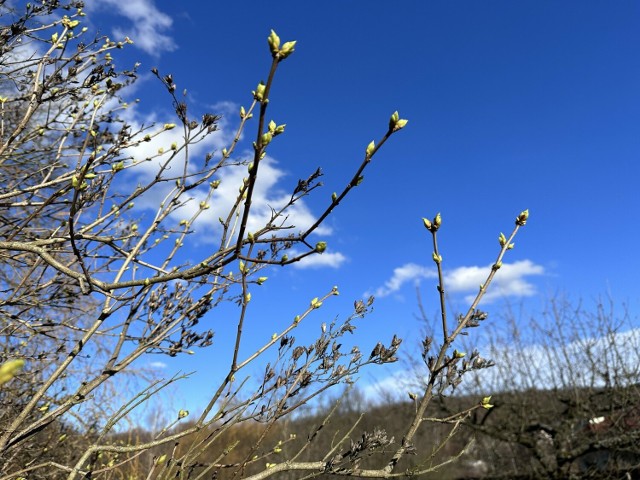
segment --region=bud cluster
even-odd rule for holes
[[[282,60],[288,57],[292,52],[293,54],[296,41],[285,42],[281,47],[281,41],[279,37],[273,29],[271,32],[268,38],[268,43],[273,57],[279,59],[277,60]]]

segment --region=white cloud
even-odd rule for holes
[[[510,297],[522,297],[531,296],[536,293],[535,286],[524,279],[524,277],[534,275],[541,275],[545,272],[543,267],[535,264],[529,260],[523,260],[509,264],[504,263],[495,276],[484,298],[485,303],[499,298]],[[468,267],[461,267],[445,272],[445,288],[452,293],[475,292],[464,297],[466,302],[470,302],[474,299],[480,284],[484,283],[491,269],[491,264],[483,267],[474,266]]]
[[[205,202],[211,207],[201,212],[192,226],[195,242],[214,243],[222,229],[218,218],[226,218],[237,198],[239,189],[248,175],[246,163],[253,157],[253,150],[236,151],[227,165],[218,170],[211,180],[220,180],[220,185],[208,200],[209,186],[207,182],[188,192],[190,200],[172,213],[167,226],[174,220],[176,227],[181,220],[190,219],[200,208],[200,202]],[[132,158],[119,184],[123,191],[133,189],[139,184],[143,185],[153,180],[171,152],[171,143],[180,145],[184,142],[182,128],[178,126],[155,137],[152,133],[161,130],[163,124],[171,122],[170,113],[165,120],[158,114],[141,114],[133,103],[125,112],[125,119],[135,132],[144,125],[157,124],[147,132],[152,134],[152,139],[126,151],[125,156]],[[280,165],[276,159],[267,155],[261,160],[258,177],[253,193],[251,211],[246,229],[254,232],[264,227],[271,219],[273,212],[279,210],[289,202],[291,195],[289,189],[297,184]],[[187,169],[188,173],[198,173],[208,152],[214,154],[211,165],[215,165],[220,159],[220,151],[232,143],[236,127],[226,118],[236,118],[232,115],[226,115],[218,123],[219,130],[190,145]],[[274,225],[292,227],[281,232],[285,234],[301,232],[314,224],[317,219],[303,198],[285,210],[285,215],[274,221]],[[159,183],[135,202],[135,209],[155,211],[175,187],[173,180]],[[338,267],[347,259],[341,252],[327,252],[322,255],[315,255],[294,265],[298,268]],[[163,178],[179,177],[185,169],[185,155],[177,155],[171,162],[170,168],[163,173]],[[226,113],[238,111],[236,105],[225,102],[210,107],[213,113]],[[313,234],[327,236],[333,231],[326,223],[315,230]],[[161,147],[166,153],[162,157],[146,160],[156,155]]]
[[[394,269],[392,277],[382,286],[377,288],[373,295],[376,297],[384,297],[396,292],[406,283],[411,281],[414,285],[420,282],[420,280],[427,278],[434,278],[438,275],[434,269],[418,265],[413,263],[410,263]]]
[[[348,259],[341,252],[324,252],[324,253],[311,255],[306,257],[302,260],[293,264],[297,269],[320,268],[325,267],[338,268]]]
[[[159,361],[155,361],[147,364],[148,368],[154,369],[155,370],[159,370],[167,368],[167,364],[163,362]]]
[[[523,260],[509,264],[504,264],[494,278],[483,300],[487,303],[499,298],[533,296],[536,291],[534,286],[523,277],[534,275],[541,275],[545,272],[543,267],[535,264],[529,260]],[[474,299],[480,284],[484,283],[491,269],[491,265],[482,267],[476,266],[460,267],[444,272],[444,280],[445,288],[448,293],[467,293],[464,300],[470,303]],[[408,282],[419,283],[422,279],[438,277],[435,268],[430,268],[415,264],[409,263],[395,269],[391,278],[382,286],[376,289],[374,296],[383,297],[398,291]]]
[[[102,0],[98,2],[89,2],[90,5],[113,9],[115,13],[128,19],[131,23],[127,25],[121,25],[113,29],[113,33],[116,40],[120,40],[127,36],[134,41],[134,45],[151,55],[156,56],[163,52],[176,50],[177,46],[174,40],[164,32],[170,29],[173,23],[172,18],[158,9],[153,0]]]

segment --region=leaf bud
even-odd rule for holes
[[[327,243],[323,241],[319,241],[321,242],[317,242],[315,248],[315,252],[319,253],[323,253],[326,249],[327,247]]]
[[[256,283],[259,285],[262,285],[268,278],[269,277],[263,276],[258,278]]]
[[[337,196],[336,192],[333,192],[331,196],[332,202],[335,202],[337,200]]]
[[[501,232],[499,236],[499,242],[500,246],[504,246],[507,242],[507,240],[504,234]]]
[[[375,147],[375,142],[373,141],[371,141],[368,145],[366,149],[366,155],[369,159],[370,158],[374,151]]]
[[[256,101],[263,101],[265,89],[266,87],[264,83],[260,82],[256,88],[256,90],[251,92],[253,96]]]
[[[16,359],[4,362],[0,367],[0,386],[6,383],[16,376],[20,372],[24,366],[25,362],[23,359]]]
[[[286,42],[282,47],[278,53],[280,59],[284,59],[288,57],[290,54],[294,52],[294,48],[296,43],[296,41],[289,41],[291,42]]]
[[[433,224],[437,230],[441,226],[442,220],[441,214],[439,213],[438,212],[436,216],[434,219]]]
[[[279,37],[274,30],[271,30],[271,32],[268,38],[268,43],[271,51],[273,55],[277,54],[279,52],[280,48],[280,39]]]
[[[525,225],[527,221],[529,216],[529,213],[528,208],[520,213],[516,219],[516,225],[523,226]]]

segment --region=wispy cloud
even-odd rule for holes
[[[89,2],[89,4],[103,9],[108,8],[131,22],[127,25],[120,25],[113,28],[113,34],[116,39],[127,37],[131,38],[136,46],[151,55],[157,56],[163,52],[177,50],[177,45],[173,38],[166,33],[171,28],[173,21],[170,16],[160,11],[153,0],[102,0],[98,2]]]
[[[414,286],[423,279],[430,278],[434,278],[438,275],[434,269],[425,267],[414,263],[409,263],[394,269],[391,278],[385,282],[383,286],[377,288],[373,294],[376,297],[384,297],[399,291],[407,282],[412,282]]]
[[[512,297],[524,297],[533,296],[536,292],[535,286],[524,277],[544,274],[544,268],[528,260],[523,260],[509,264],[503,264],[493,280],[484,298],[485,303],[499,298]],[[445,273],[445,285],[449,292],[457,293],[474,292],[465,296],[465,301],[470,302],[474,299],[480,284],[485,281],[491,269],[491,264],[483,267],[474,266],[468,267],[460,267]]]
[[[237,198],[239,189],[247,175],[247,161],[254,155],[251,150],[237,151],[225,167],[218,170],[212,180],[219,180],[220,184],[211,198],[207,199],[209,191],[208,183],[189,192],[190,200],[173,212],[169,220],[178,225],[181,220],[187,220],[200,210],[200,202],[205,202],[211,207],[201,212],[192,226],[196,243],[214,243],[222,229],[218,218],[226,218]],[[253,193],[251,214],[247,224],[248,231],[257,231],[270,221],[274,212],[287,205],[291,197],[289,187],[293,188],[297,183],[279,163],[276,159],[267,155],[261,160],[258,178]],[[127,163],[128,167],[121,186],[126,189],[152,181],[170,153],[172,143],[183,144],[183,133],[180,126],[156,136],[151,135],[151,140],[124,152],[133,159]],[[236,118],[232,115],[225,115],[218,124],[219,130],[192,144],[189,150],[189,160],[186,168],[189,173],[195,173],[202,165],[202,158],[209,153],[213,155],[212,165],[219,161],[221,150],[232,143],[236,127],[228,118]],[[279,226],[291,227],[290,233],[302,231],[314,224],[317,218],[303,198],[286,209],[285,215],[272,222]],[[172,122],[168,113],[166,119],[160,114],[146,114],[139,111],[137,105],[133,104],[125,112],[125,119],[135,132],[144,125],[157,124],[149,133],[162,129],[162,124]],[[160,204],[175,187],[174,181],[160,183],[153,187],[153,192],[135,201],[135,209],[156,211]],[[326,267],[337,268],[347,260],[342,253],[333,251],[311,256],[296,264],[295,268],[317,268]],[[176,155],[163,175],[167,178],[179,176],[185,167],[185,155]],[[236,105],[225,102],[212,107],[214,113],[228,113],[237,111]],[[332,228],[327,224],[315,229],[314,235],[328,236],[332,234]],[[156,157],[160,148],[167,153],[161,157]]]
[[[545,272],[543,267],[535,264],[529,260],[523,260],[509,264],[504,264],[494,279],[484,299],[485,304],[499,298],[533,296],[536,292],[535,286],[524,278],[533,275],[541,275]],[[466,294],[465,301],[469,302],[474,299],[479,287],[486,279],[491,269],[491,265],[485,266],[472,266],[460,267],[444,272],[445,287],[448,292]],[[385,282],[383,286],[377,288],[373,294],[377,297],[383,297],[399,291],[406,283],[411,282],[415,285],[424,279],[438,277],[435,268],[427,267],[412,263],[409,263],[395,269],[390,279]]]
[[[311,269],[327,267],[334,268],[338,268],[347,260],[346,256],[339,252],[323,252],[325,253],[311,255],[294,264],[295,268],[302,269]]]
[[[163,362],[159,361],[155,361],[147,364],[148,368],[150,368],[156,370],[161,370],[167,368],[167,364]]]

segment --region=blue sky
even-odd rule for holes
[[[362,158],[366,144],[384,134],[390,114],[397,109],[410,123],[376,156],[362,183],[329,221],[323,235],[314,238],[330,244],[322,264],[268,271],[269,281],[253,294],[254,310],[247,352],[304,310],[310,300],[338,285],[342,295],[329,301],[297,336],[302,344],[322,322],[349,315],[353,301],[369,293],[377,293],[376,310],[361,323],[356,339],[364,351],[397,333],[411,346],[419,341],[415,286],[419,282],[427,314],[438,313],[430,240],[420,218],[443,212],[440,242],[452,305],[458,309],[477,288],[479,275],[496,258],[499,232],[510,232],[516,215],[527,207],[532,214],[498,276],[498,288],[485,306],[490,313],[500,312],[502,302],[525,302],[533,311],[558,290],[589,301],[605,293],[637,310],[640,257],[637,248],[639,234],[640,74],[640,3],[629,1],[538,1],[382,2],[186,2],[106,0],[92,10],[90,19],[116,40],[127,34],[135,44],[120,55],[120,66],[139,60],[142,74],[135,95],[141,99],[136,116],[151,116],[160,122],[172,121],[170,101],[161,85],[148,72],[153,66],[173,75],[179,89],[187,88],[193,109],[226,114],[223,132],[208,147],[221,148],[231,132],[239,105],[248,105],[257,82],[266,78],[270,61],[266,38],[273,27],[284,41],[297,39],[296,52],[280,66],[272,93],[268,116],[288,125],[286,133],[272,144],[263,198],[266,202],[293,188],[298,180],[323,167],[325,188],[315,192],[299,213],[301,226],[323,210],[331,193],[344,187]],[[168,375],[180,369],[195,370],[198,388],[185,385],[183,392],[195,406],[208,392],[201,386],[218,373],[217,359],[223,359],[233,310],[210,314],[218,345],[191,357],[165,362]]]

